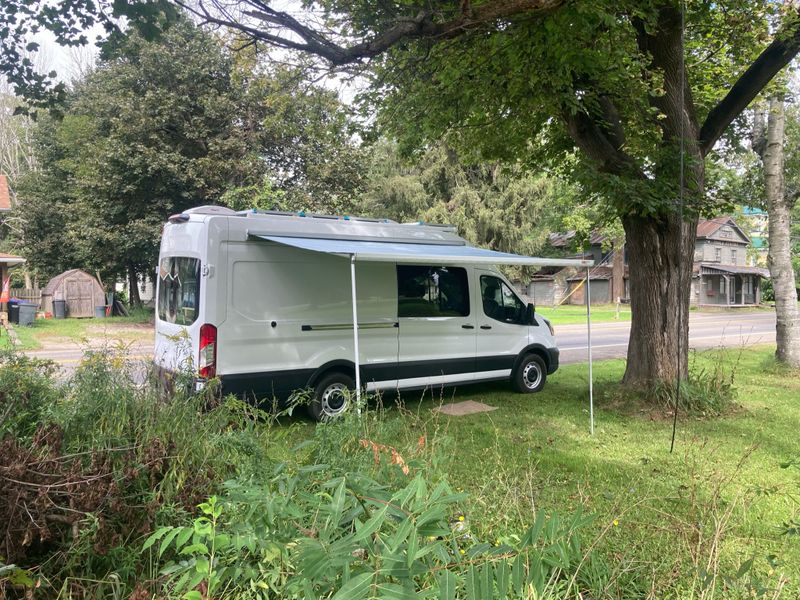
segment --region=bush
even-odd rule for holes
[[[52,361],[30,358],[12,351],[2,351],[0,355],[0,441],[8,436],[23,439],[30,438],[48,410],[60,395],[60,388],[55,378],[57,367]]]
[[[607,569],[585,549],[580,532],[591,519],[579,514],[566,519],[542,512],[533,515],[530,530],[487,542],[480,540],[465,517],[466,495],[454,492],[440,466],[449,443],[436,421],[406,412],[403,419],[383,419],[381,405],[317,426],[311,438],[287,451],[294,427],[273,427],[278,418],[233,398],[218,399],[212,385],[205,394],[189,395],[179,389],[169,401],[152,385],[139,385],[140,373],[124,360],[124,347],[88,353],[71,378],[59,383],[53,366],[10,354],[0,375],[5,411],[15,418],[3,420],[4,436],[0,450],[0,541],[0,596],[11,586],[38,586],[45,596],[100,597],[150,596],[227,598],[308,597],[359,598],[376,591],[399,598],[435,595],[489,597],[504,590],[513,597],[561,597],[602,586]]]
[[[42,584],[56,592],[68,581],[105,580],[112,574],[123,588],[139,578],[145,565],[138,550],[139,540],[163,520],[187,519],[201,500],[217,490],[226,478],[256,476],[270,468],[263,436],[269,433],[269,425],[258,425],[247,405],[231,399],[209,406],[209,396],[176,394],[169,402],[159,396],[154,387],[137,385],[134,370],[122,360],[123,349],[88,353],[72,378],[61,385],[54,381],[54,371],[20,357],[6,359],[13,368],[0,370],[0,381],[17,385],[23,393],[8,393],[15,406],[27,407],[6,430],[0,451],[0,475],[5,479],[0,497],[0,556],[21,567],[38,567]]]

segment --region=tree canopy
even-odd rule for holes
[[[176,23],[155,42],[133,32],[70,92],[59,116],[40,115],[36,136],[36,154],[41,168],[21,180],[17,221],[22,223],[15,242],[24,249],[32,267],[47,276],[77,264],[111,278],[127,273],[149,273],[156,262],[161,227],[169,215],[200,204],[239,203],[245,209],[266,188],[274,192],[269,199],[323,211],[347,205],[360,186],[360,151],[352,139],[347,113],[332,92],[303,83],[291,69],[259,70],[252,61],[227,51],[217,39],[187,21]]]

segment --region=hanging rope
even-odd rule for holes
[[[680,48],[681,53],[679,70],[680,80],[680,143],[679,206],[679,224],[680,232],[678,246],[678,257],[677,263],[679,271],[678,278],[678,292],[679,296],[677,325],[678,331],[678,343],[675,397],[670,452],[671,454],[674,449],[677,425],[677,419],[682,386],[682,369],[683,355],[686,350],[683,346],[684,337],[683,332],[685,313],[683,297],[684,287],[683,251],[684,201],[685,178],[684,174],[685,160],[685,131],[684,127],[685,119],[685,14],[685,0],[681,0],[681,25]]]

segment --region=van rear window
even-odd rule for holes
[[[199,308],[200,264],[199,259],[187,257],[167,257],[162,259],[159,265],[159,281],[157,306],[159,319],[165,322],[183,325],[190,325],[197,319]]]
[[[397,265],[398,299],[398,317],[421,317],[466,316],[470,314],[468,280],[466,270],[458,267],[445,267]]]

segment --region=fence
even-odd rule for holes
[[[40,305],[42,293],[40,288],[10,288],[10,297],[15,298]]]

